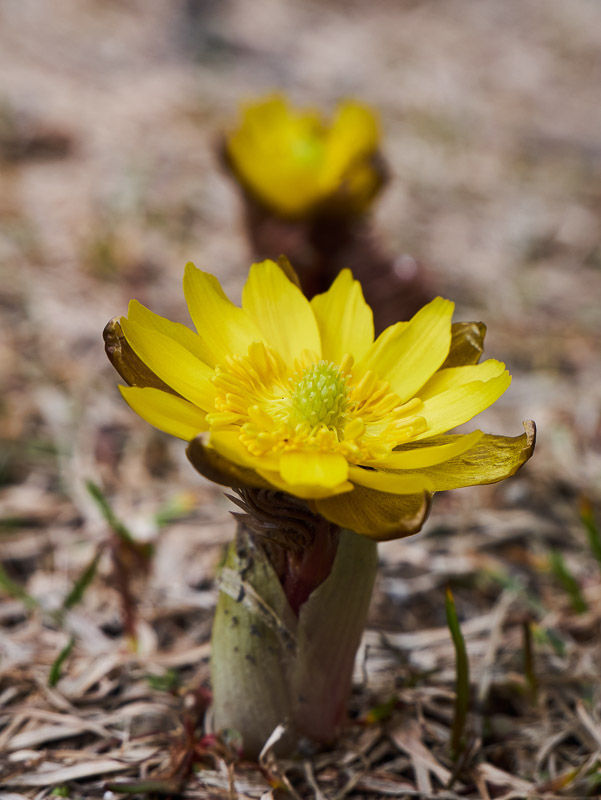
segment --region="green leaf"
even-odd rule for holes
[[[96,503],[104,519],[117,536],[129,544],[135,546],[136,542],[130,531],[115,515],[100,487],[93,482],[89,480],[86,483],[86,487],[89,493]]]
[[[465,643],[458,620],[454,599],[451,590],[447,587],[445,605],[447,622],[455,649],[456,665],[456,696],[451,738],[451,755],[454,761],[458,759],[464,748],[464,733],[469,705],[469,665]]]
[[[10,596],[23,602],[26,607],[31,610],[39,607],[38,601],[34,598],[21,586],[10,578],[0,563],[0,589]]]
[[[597,524],[591,504],[585,498],[582,500],[580,516],[582,522],[586,529],[589,545],[594,556],[601,569],[601,533]]]
[[[63,602],[62,608],[66,611],[71,609],[76,605],[81,602],[85,592],[95,576],[102,551],[99,549],[93,558],[83,571],[71,590]]]
[[[168,669],[166,672],[160,675],[147,675],[146,678],[148,685],[153,689],[158,691],[171,692],[177,688],[180,684],[180,678],[178,673],[172,669]]]
[[[588,609],[588,605],[582,594],[578,581],[570,571],[560,551],[553,548],[549,555],[549,561],[551,570],[566,592],[569,596],[573,610],[577,613],[585,613]]]
[[[52,665],[51,668],[48,681],[48,685],[52,687],[56,686],[60,678],[63,665],[73,649],[75,642],[75,637],[71,636],[70,640],[64,648],[60,652],[58,656]]]
[[[399,704],[398,698],[395,695],[383,703],[371,708],[365,716],[365,721],[370,724],[373,724],[384,721],[390,717]]]

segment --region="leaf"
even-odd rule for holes
[[[75,644],[75,637],[71,636],[70,640],[64,648],[60,652],[58,656],[52,664],[49,676],[48,683],[50,687],[56,686],[61,675],[62,666],[70,654]]]
[[[85,592],[91,583],[96,574],[98,565],[102,552],[99,548],[93,558],[83,571],[75,583],[73,587],[63,602],[62,610],[69,610],[82,601]]]
[[[445,605],[447,622],[455,648],[456,664],[456,696],[451,738],[451,752],[453,760],[457,760],[464,748],[464,733],[469,705],[469,665],[465,643],[458,620],[454,599],[451,590],[447,587]]]

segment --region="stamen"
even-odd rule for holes
[[[339,365],[323,360],[317,361],[316,355],[307,350],[303,351],[290,369],[276,351],[260,341],[250,345],[247,356],[233,355],[216,367],[213,380],[216,390],[215,411],[207,416],[207,421],[213,429],[239,431],[239,442],[254,456],[278,455],[290,450],[311,449],[340,453],[352,463],[369,466],[370,462],[384,458],[398,445],[427,430],[427,422],[419,414],[423,407],[423,402],[416,397],[403,404],[387,382],[380,379],[372,370],[363,373],[357,383],[353,384],[353,356],[346,354]]]
[[[366,427],[364,422],[362,418],[357,417],[348,422],[344,429],[344,439],[347,440],[352,439],[356,439],[364,433]]]

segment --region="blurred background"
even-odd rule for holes
[[[490,608],[498,593],[468,585],[484,550],[502,560],[508,571],[529,576],[554,543],[561,546],[583,586],[597,585],[579,519],[581,495],[601,502],[601,4],[596,0],[372,0],[300,0],[294,3],[265,0],[1,0],[0,16],[0,554],[8,576],[46,609],[57,607],[106,535],[106,524],[84,485],[87,479],[102,487],[117,514],[138,538],[155,542],[157,555],[139,593],[139,652],[155,653],[206,644],[214,600],[212,579],[233,527],[225,498],[187,465],[183,445],[151,429],[126,408],[117,391],[118,378],[104,355],[101,330],[134,297],[168,318],[188,321],[180,284],[186,260],[217,275],[236,303],[252,256],[244,235],[241,197],[216,157],[221,133],[233,124],[241,102],[278,88],[288,92],[293,102],[330,112],[340,98],[351,96],[372,106],[379,115],[391,180],[373,212],[373,229],[382,246],[407,269],[414,261],[427,269],[436,292],[457,301],[456,319],[487,322],[487,355],[506,361],[515,379],[509,391],[476,425],[492,432],[519,435],[522,419],[534,418],[540,427],[538,451],[519,477],[497,487],[467,489],[437,498],[426,536],[382,546],[382,576],[373,614],[374,626],[407,631],[443,624],[439,587],[450,575],[464,579],[457,604],[467,616]],[[46,671],[71,633],[78,635],[70,680],[84,673],[92,655],[123,645],[123,622],[107,553],[80,609],[72,612],[67,631],[31,618],[7,586],[0,619],[6,663],[26,684],[35,665]],[[445,557],[433,573],[431,558],[439,548]],[[420,591],[420,606],[407,601]]]

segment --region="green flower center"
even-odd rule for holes
[[[330,362],[323,360],[305,370],[300,380],[296,385],[292,394],[292,407],[295,417],[299,422],[307,423],[312,427],[322,424],[328,427],[335,428],[341,426],[348,404],[347,377],[342,374],[339,367]]]
[[[314,138],[302,137],[297,137],[292,140],[290,149],[293,159],[303,165],[313,166],[319,163],[322,153],[322,147],[320,142]]]

